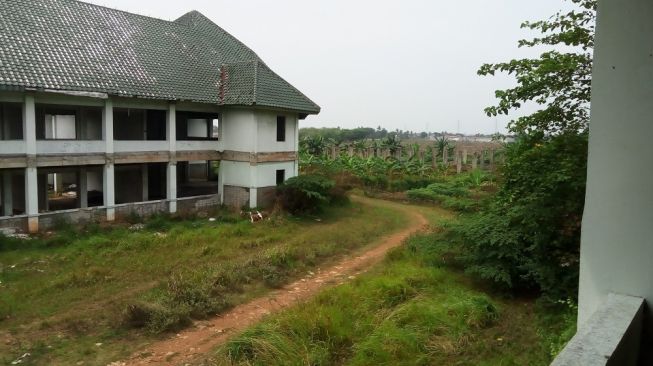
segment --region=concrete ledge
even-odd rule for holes
[[[642,298],[611,293],[599,308],[580,328],[564,349],[550,365],[555,366],[581,366],[616,365],[623,366],[636,365],[638,360],[642,329],[644,301]]]

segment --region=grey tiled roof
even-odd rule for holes
[[[97,92],[121,96],[134,96],[154,99],[183,100],[224,105],[253,105],[294,110],[304,113],[319,113],[320,107],[271,70],[253,51],[198,12],[193,11],[172,22],[125,12],[72,0],[0,0],[0,89],[21,90],[26,88]]]

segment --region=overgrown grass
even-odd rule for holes
[[[434,233],[413,237],[402,247],[391,252],[382,264],[351,282],[326,290],[310,301],[273,316],[232,339],[216,351],[211,361],[218,365],[485,365],[545,365],[550,361],[548,350],[539,339],[533,303],[529,301],[509,300],[482,290],[469,281],[464,275],[450,268],[449,246],[443,234]]]
[[[72,364],[83,360],[86,364],[105,364],[125,356],[145,342],[151,341],[159,333],[180,328],[194,320],[209,316],[282,284],[312,267],[361,247],[407,224],[405,215],[397,215],[392,204],[352,204],[347,206],[328,208],[318,217],[277,216],[254,225],[226,212],[212,213],[217,220],[194,218],[181,220],[162,216],[145,221],[142,230],[130,230],[129,225],[104,228],[93,225],[81,229],[64,224],[54,232],[29,241],[0,238],[0,328],[4,341],[0,345],[0,362],[8,363],[24,352],[31,352],[29,364]]]

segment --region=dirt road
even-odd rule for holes
[[[112,366],[133,365],[184,365],[193,361],[223,343],[231,336],[258,322],[265,316],[308,299],[316,294],[325,287],[345,282],[382,260],[389,250],[400,245],[409,236],[427,228],[428,220],[412,207],[400,204],[360,197],[353,197],[354,200],[372,206],[384,205],[391,206],[411,218],[409,226],[399,232],[380,238],[376,243],[368,245],[365,250],[352,257],[345,258],[326,268],[322,268],[314,273],[310,272],[303,278],[280,289],[271,292],[265,296],[237,306],[225,313],[208,320],[196,323],[194,327],[185,330],[173,337],[154,343],[123,361],[111,363]]]

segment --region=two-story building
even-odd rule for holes
[[[222,204],[254,207],[270,204],[276,184],[298,174],[298,122],[310,114],[319,113],[320,107],[275,73],[249,48],[198,12],[191,12],[174,21],[162,20],[71,0],[0,0],[0,227],[17,227],[33,232],[61,220],[114,220],[117,215],[146,214],[160,211],[175,212]]]

